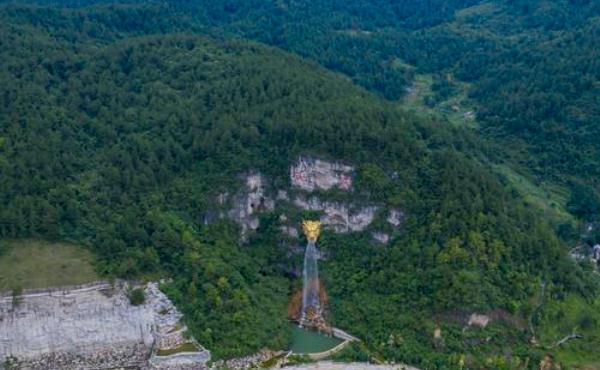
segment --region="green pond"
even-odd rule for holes
[[[301,328],[296,325],[293,325],[292,330],[292,341],[290,349],[292,352],[301,354],[312,353],[316,353],[326,351],[336,346],[342,342],[342,340],[314,331],[308,330]]]

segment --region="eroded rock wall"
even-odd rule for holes
[[[339,233],[356,232],[365,230],[374,220],[378,207],[373,205],[369,205],[362,207],[355,206],[351,204],[336,202],[321,201],[318,197],[314,196],[307,199],[301,196],[294,198],[294,205],[303,210],[322,211],[325,213],[320,220],[324,226],[334,231]]]
[[[290,167],[290,171],[291,185],[306,191],[311,192],[315,190],[329,190],[333,188],[338,188],[344,190],[350,190],[353,184],[353,179],[354,167],[343,164],[339,162],[331,162],[309,157],[300,157],[295,164]]]
[[[75,289],[57,290],[25,294],[19,298],[19,304],[15,305],[11,296],[0,297],[0,368],[9,362],[19,368],[42,369],[103,369],[122,367],[148,367],[156,349],[176,348],[186,341],[182,333],[187,329],[180,324],[181,315],[170,301],[158,288],[157,283],[149,283],[145,288],[146,302],[138,306],[131,306],[124,287],[114,287],[106,283],[99,283]],[[210,353],[199,346],[196,359],[205,361],[197,362],[193,368],[201,368],[210,359]]]
[[[244,185],[236,194],[220,193],[214,201],[221,210],[207,212],[204,218],[206,224],[225,217],[240,224],[242,240],[246,240],[249,235],[260,227],[260,214],[276,210],[279,205],[290,204],[298,209],[323,212],[320,220],[327,229],[337,233],[361,232],[370,227],[380,213],[385,211],[381,205],[358,203],[351,201],[329,201],[325,192],[334,189],[350,194],[354,191],[353,184],[356,176],[354,167],[340,162],[330,161],[309,157],[300,157],[290,166],[289,189],[270,189],[268,179],[259,172],[251,172],[243,177]],[[391,231],[400,228],[406,216],[402,210],[390,209],[384,216],[389,230],[373,230],[373,240],[382,244],[387,244],[391,238]],[[283,235],[293,238],[300,237],[295,225],[288,222],[286,216],[282,214],[280,218],[282,224],[280,228]]]

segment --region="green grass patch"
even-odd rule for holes
[[[261,364],[260,364],[259,368],[264,369],[268,369],[273,368],[283,359],[284,355],[279,355],[281,356],[277,356],[270,358],[271,359],[265,361]]]
[[[487,16],[492,15],[497,12],[501,10],[498,5],[494,4],[490,2],[485,2],[480,4],[470,7],[462,9],[456,12],[455,16],[459,19]]]
[[[449,83],[454,90],[450,95],[440,100],[434,100],[435,94],[432,88],[435,80],[433,75],[429,74],[420,74],[415,76],[413,83],[405,95],[400,101],[401,106],[408,110],[424,115],[435,115],[444,117],[453,125],[473,128],[477,128],[476,111],[474,105],[467,96],[470,85],[457,80],[451,76],[447,76]],[[430,103],[427,103],[429,99]]]
[[[398,58],[394,58],[391,63],[391,68],[401,70],[415,70],[415,66],[414,66],[403,61],[402,59]]]
[[[341,362],[370,362],[379,356],[372,353],[363,342],[353,342],[344,348],[339,352],[335,353],[331,358],[332,361]]]
[[[315,363],[316,361],[305,355],[292,355],[287,358],[287,365],[299,365],[306,364]]]
[[[180,353],[191,352],[197,352],[199,351],[197,347],[194,343],[188,342],[184,343],[178,347],[171,349],[160,349],[156,351],[157,356],[168,356]]]
[[[51,243],[40,240],[13,240],[2,242],[0,257],[0,292],[17,288],[26,289],[33,289],[89,283],[100,279],[93,267],[93,257],[88,251],[79,246],[66,243]]]
[[[540,342],[545,345],[550,346],[570,333],[578,333],[584,337],[580,339],[574,339],[551,351],[557,360],[569,369],[600,369],[600,360],[598,354],[598,343],[600,343],[600,298],[592,302],[586,301],[580,297],[572,295],[562,300],[553,300],[546,303],[540,311],[540,319],[537,326]]]
[[[494,170],[506,178],[511,186],[520,194],[527,203],[541,210],[555,222],[569,223],[574,221],[572,215],[566,210],[567,196],[567,192],[560,188],[550,189],[546,189],[536,184],[526,177],[518,173],[513,169],[506,165],[495,165]]]
[[[433,76],[426,74],[415,75],[412,85],[409,88],[407,94],[402,98],[401,102],[406,108],[420,110],[424,109],[423,99],[425,95],[431,92],[431,87],[433,83]]]

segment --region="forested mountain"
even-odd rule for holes
[[[545,215],[525,202],[494,169],[502,160],[529,175],[572,188],[571,212],[588,221],[598,217],[596,124],[598,113],[598,5],[594,2],[497,2],[482,4],[476,1],[261,1],[152,2],[138,1],[38,1],[39,5],[5,4],[0,9],[0,238],[35,237],[83,242],[99,257],[99,271],[108,276],[143,279],[169,276],[173,281],[163,287],[186,314],[186,320],[197,339],[220,358],[247,354],[266,346],[284,349],[288,338],[286,306],[297,282],[284,268],[299,261],[281,248],[277,214],[264,215],[264,227],[245,244],[240,243],[237,225],[224,220],[206,226],[202,215],[214,208],[218,193],[239,189],[238,174],[259,170],[280,184],[286,183],[289,164],[302,154],[348,161],[359,166],[356,196],[402,207],[409,216],[401,234],[386,247],[374,246],[366,233],[344,235],[324,234],[321,247],[330,254],[322,271],[329,284],[333,322],[363,339],[371,354],[432,369],[455,368],[466,361],[471,368],[536,368],[548,350],[570,363],[594,359],[600,324],[598,275],[589,264],[572,261],[568,245]],[[433,74],[439,83],[436,92],[456,88],[458,80],[470,84],[469,96],[478,104],[478,130],[450,125],[441,117],[412,113],[396,102],[419,74]],[[477,331],[463,331],[455,316],[472,311],[501,313],[497,324]],[[565,350],[550,345],[573,329],[586,334],[583,340],[571,342]],[[541,345],[531,345],[528,320],[536,328]],[[435,327],[443,327],[444,341],[432,340]]]
[[[474,103],[481,137],[501,145],[504,158],[520,174],[567,200],[562,202],[577,217],[590,221],[596,219],[600,208],[598,146],[595,139],[599,135],[597,127],[600,71],[598,49],[600,4],[594,0],[528,1],[433,0],[425,1],[282,1],[278,0],[228,1],[143,1],[84,0],[76,1],[43,0],[35,3],[77,8],[96,6],[88,15],[101,24],[93,32],[101,33],[112,27],[130,33],[194,31],[225,37],[239,36],[269,44],[314,60],[326,68],[346,74],[357,84],[390,100],[402,98],[418,74],[431,74],[434,79],[432,104],[464,89],[458,82],[466,82],[468,87],[463,93]],[[82,28],[87,16],[81,15],[74,26]]]
[[[454,1],[439,0],[387,2],[376,1],[272,2],[206,2],[193,8],[203,21],[218,29],[212,31],[236,34],[286,49],[315,60],[325,67],[347,74],[356,83],[393,100],[400,98],[417,73],[432,73],[439,82],[437,95],[456,89],[455,79],[472,84],[466,93],[476,104],[482,136],[504,145],[506,158],[520,171],[540,183],[549,182],[565,186],[575,193],[568,205],[572,212],[587,220],[596,218],[600,208],[599,185],[600,172],[598,136],[600,61],[598,42],[600,38],[600,3],[593,1]],[[582,204],[578,199],[582,192],[590,204]]]

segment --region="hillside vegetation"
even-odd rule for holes
[[[206,26],[193,12],[178,19],[177,7],[163,14],[160,6],[129,4],[68,9],[6,5],[0,9],[0,180],[0,238],[76,239],[95,253],[97,270],[103,275],[130,278],[166,276],[174,280],[162,287],[186,314],[186,321],[197,339],[218,357],[241,356],[265,347],[285,348],[290,336],[286,315],[287,302],[298,283],[286,272],[299,261],[281,246],[277,213],[265,215],[260,231],[245,244],[240,243],[238,226],[225,220],[206,225],[202,216],[216,207],[216,196],[223,191],[234,193],[240,187],[239,174],[257,170],[287,187],[290,163],[303,153],[344,160],[359,167],[354,195],[404,209],[409,216],[399,237],[386,247],[372,245],[368,232],[341,236],[325,232],[319,246],[330,256],[322,266],[332,305],[332,322],[364,340],[369,350],[381,357],[430,369],[455,368],[463,360],[472,368],[535,368],[554,342],[574,329],[586,334],[568,348],[587,353],[598,338],[598,277],[588,264],[579,265],[568,256],[568,248],[542,214],[509,188],[490,163],[494,151],[470,129],[448,125],[441,119],[412,114],[314,62],[250,41],[204,34]],[[504,318],[481,330],[463,330],[458,316],[499,309]],[[535,313],[534,322],[546,346],[532,346],[526,323]],[[451,18],[453,7],[430,25],[408,25],[422,13],[407,15],[405,27],[429,27]],[[542,283],[546,287],[545,306],[556,308],[537,314]],[[431,339],[438,325],[444,334],[442,343]],[[562,327],[550,318],[568,316]],[[582,182],[583,192],[590,192],[588,182]]]
[[[180,32],[199,32],[227,39],[238,37],[255,40],[301,55],[331,70],[345,74],[355,83],[391,101],[402,100],[408,90],[425,77],[432,82],[432,92],[424,97],[427,106],[436,107],[453,122],[461,119],[448,105],[461,112],[474,111],[478,122],[474,127],[480,138],[497,147],[494,160],[504,162],[546,192],[560,186],[569,192],[568,208],[573,215],[586,221],[596,221],[600,210],[600,153],[597,146],[599,107],[600,54],[596,46],[600,33],[600,2],[587,0],[570,1],[446,0],[387,2],[372,0],[323,1],[255,0],[251,1],[211,0],[196,2],[177,0],[171,2],[128,0],[36,0],[40,3],[85,10],[71,25],[81,32],[104,39],[117,33],[138,34]],[[41,23],[50,28],[56,27],[56,19],[45,18]]]

